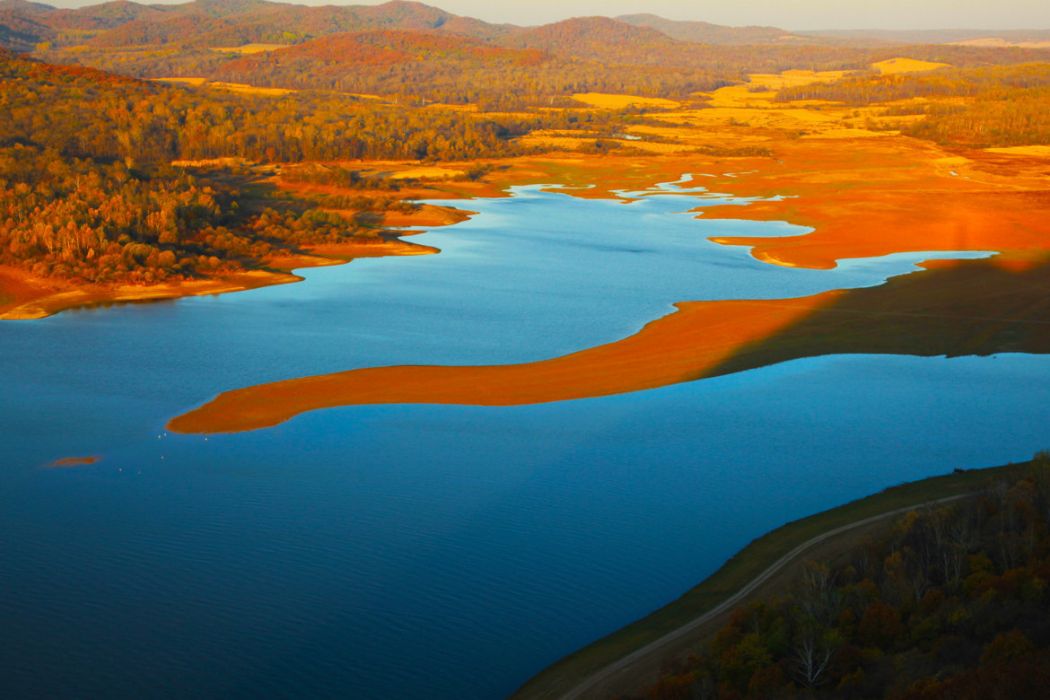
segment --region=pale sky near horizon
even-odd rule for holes
[[[698,20],[730,25],[771,25],[794,30],[819,29],[1050,29],[1050,0],[879,0],[875,2],[858,0],[428,0],[427,3],[457,14],[475,17],[491,22],[507,22],[526,25],[546,23],[576,16],[599,15],[612,16],[648,11],[671,19]],[[386,0],[289,0],[311,5],[380,4]],[[61,7],[74,7],[97,4],[99,0],[41,0],[46,3]],[[142,0],[169,4],[181,0]]]

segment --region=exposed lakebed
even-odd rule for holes
[[[782,523],[910,478],[1024,458],[1047,445],[1050,361],[1046,356],[1014,354],[950,359],[850,354],[804,359],[711,379],[611,397],[502,408],[423,405],[354,406],[305,414],[274,429],[209,437],[166,435],[165,421],[227,390],[292,378],[374,366],[529,363],[623,339],[686,300],[777,299],[876,285],[931,258],[984,257],[983,253],[912,253],[842,262],[836,270],[789,269],[756,261],[742,248],[711,243],[708,237],[794,235],[805,230],[783,224],[697,220],[689,210],[701,204],[743,205],[714,197],[684,181],[625,201],[582,199],[536,187],[515,188],[513,198],[470,201],[474,219],[412,239],[443,250],[436,256],[358,260],[347,266],[306,270],[304,283],[217,297],[69,312],[41,321],[0,324],[0,358],[8,374],[0,401],[0,620],[0,685],[17,694],[170,695],[477,698],[506,695],[547,663],[673,599],[757,535]],[[60,457],[101,454],[99,464],[58,471],[39,468]]]

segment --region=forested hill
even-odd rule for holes
[[[632,25],[619,20],[602,17],[585,17],[572,19],[515,32],[497,40],[501,46],[538,49],[555,56],[597,61],[610,66],[650,66],[668,69],[680,68],[705,71],[730,79],[743,78],[747,72],[776,71],[802,66],[826,69],[865,67],[869,53],[842,47],[825,47],[817,45],[748,47],[736,45],[717,45],[674,39],[652,27]]]
[[[543,29],[491,24],[421,3],[396,0],[375,6],[351,5],[310,6],[265,0],[195,0],[178,4],[145,4],[120,0],[73,9],[61,9],[28,0],[0,0],[0,46],[27,52],[43,42],[62,48],[86,44],[111,47],[151,46],[218,47],[256,43],[291,44],[338,33],[374,30],[431,30],[489,40],[514,36],[518,42],[542,42]],[[731,46],[799,44],[873,46],[916,44],[943,44],[974,40],[1003,45],[1021,45],[1050,41],[1050,31],[985,32],[969,31],[880,32],[874,31],[791,32],[775,27],[730,27],[699,21],[675,21],[648,13],[616,17],[617,29],[608,32],[610,40],[644,38],[627,32],[623,25],[652,29],[667,37],[685,42]]]
[[[88,43],[97,46],[119,47],[176,44],[182,46],[211,47],[226,47],[254,43],[290,44],[339,33],[388,29],[437,31],[448,34],[493,38],[501,35],[510,29],[480,21],[456,16],[433,7],[411,3],[389,3],[384,5],[363,7],[331,6],[320,7],[274,6],[241,14],[217,16],[202,12],[183,12],[156,22],[154,18],[143,18],[92,38]]]
[[[134,54],[78,53],[69,58],[139,76],[198,75],[212,79],[270,87],[301,89],[311,88],[396,96],[448,103],[478,103],[484,108],[519,108],[550,104],[550,100],[581,92],[605,92],[690,99],[694,94],[746,79],[749,72],[778,72],[803,65],[828,70],[865,68],[874,54],[840,47],[797,46],[769,47],[760,52],[675,41],[653,30],[633,27],[604,18],[583,18],[549,25],[488,42],[433,32],[379,31],[331,35],[277,51],[219,57],[215,52],[191,52],[172,57]]]
[[[222,80],[296,89],[320,89],[383,95],[414,95],[438,102],[476,102],[486,98],[495,99],[514,82],[535,85],[534,92],[561,94],[572,91],[574,79],[567,64],[553,60],[539,51],[498,47],[477,40],[435,33],[378,30],[328,36],[275,52],[240,57],[217,66],[209,75]]]
[[[396,1],[374,6],[305,6],[261,0],[203,0],[173,5],[150,5],[119,1],[67,11],[23,0],[0,0],[0,44],[56,64],[77,64],[140,78],[190,77],[275,88],[332,90],[388,96],[402,102],[474,103],[488,109],[514,110],[555,103],[577,92],[610,92],[683,99],[746,79],[748,74],[799,68],[819,70],[857,70],[899,54],[893,49],[863,49],[815,40],[805,42],[774,28],[726,28],[702,23],[672,22],[648,14],[623,18],[583,17],[532,28],[490,24],[420,3]],[[909,48],[907,56],[959,65],[1044,60],[1020,55],[1020,49],[930,46]]]
[[[672,38],[684,41],[725,45],[751,45],[797,43],[816,43],[813,39],[794,34],[779,28],[758,26],[738,27],[731,27],[699,21],[681,21],[671,20],[652,14],[643,13],[619,16],[618,21],[636,26],[655,29]]]
[[[398,0],[375,6],[306,6],[257,0],[202,0],[176,5],[147,5],[120,1],[70,10],[62,10],[20,0],[4,0],[0,5],[0,31],[19,32],[20,46],[7,46],[21,50],[31,49],[34,43],[47,42],[57,46],[89,45],[111,47],[151,46],[211,47],[234,46],[250,43],[291,44],[336,33],[384,29],[427,30],[493,39],[511,31],[510,27],[459,16],[425,4]]]
[[[514,138],[531,128],[567,127],[571,120],[584,124],[588,116],[558,113],[521,123],[509,117],[501,122],[456,110],[417,109],[335,94],[299,93],[270,97],[171,87],[77,66],[53,66],[0,51],[0,265],[23,269],[34,276],[101,282],[151,283],[259,268],[269,255],[311,243],[337,243],[375,236],[374,214],[398,205],[397,201],[367,193],[324,205],[279,198],[249,204],[244,197],[262,198],[258,184],[242,189],[240,180],[254,178],[253,171],[223,171],[216,177],[173,167],[172,161],[247,160],[268,162],[337,161],[366,158],[461,159],[518,153]],[[373,215],[348,220],[324,210],[330,206]],[[351,171],[336,172],[345,183],[358,182]]]
[[[1050,675],[1050,490],[1050,454],[1039,455],[1026,472],[1005,475],[973,498],[914,511],[902,517],[890,531],[865,541],[837,561],[810,563],[783,595],[744,607],[696,653],[666,670],[663,679],[643,695],[651,700],[806,698],[897,698],[901,700],[947,700],[997,698],[1032,700],[1046,698]]]

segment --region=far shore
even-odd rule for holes
[[[126,284],[105,285],[81,284],[66,280],[38,278],[23,270],[7,266],[0,266],[0,320],[32,320],[44,318],[67,310],[119,303],[139,303],[174,300],[187,297],[217,295],[303,281],[303,277],[293,274],[293,270],[342,264],[357,258],[433,254],[439,252],[436,248],[414,244],[393,236],[384,236],[374,241],[308,246],[299,254],[289,254],[271,257],[265,261],[267,268],[220,274],[213,277],[148,285]]]
[[[685,173],[707,173],[704,184],[714,191],[738,197],[782,198],[739,206],[697,206],[696,215],[705,219],[779,220],[813,228],[807,235],[776,238],[718,237],[717,244],[750,247],[753,256],[770,264],[821,269],[833,268],[839,260],[911,251],[1004,250],[1014,266],[1023,267],[1041,259],[1050,248],[1043,223],[1050,219],[1050,197],[1046,191],[1045,157],[1040,154],[1007,155],[980,150],[957,155],[925,142],[889,136],[838,141],[832,149],[824,139],[775,140],[776,156],[711,156],[700,153],[594,155],[566,152],[477,161],[493,170],[480,180],[422,180],[398,190],[398,199],[462,201],[477,197],[500,197],[515,185],[557,185],[560,192],[582,198],[619,198],[624,191],[644,190],[659,183],[676,181]],[[40,319],[68,309],[113,303],[154,301],[234,292],[300,281],[294,269],[336,264],[355,258],[435,253],[399,238],[463,221],[473,214],[468,210],[429,204],[413,212],[387,212],[382,224],[392,229],[374,242],[303,248],[303,254],[263,261],[265,268],[193,280],[146,285],[128,284],[100,285],[34,276],[24,270],[0,266],[0,320]],[[388,175],[420,171],[419,162],[364,161],[344,164]],[[368,194],[318,185],[276,181],[276,185],[292,194]],[[434,164],[428,169],[458,173],[466,164]]]
[[[179,433],[227,433],[269,428],[308,411],[349,405],[426,404],[505,406],[546,403],[627,393],[744,371],[805,357],[844,354],[884,354],[928,356],[991,355],[1000,352],[1050,353],[1050,327],[1044,322],[1050,303],[1044,291],[1050,280],[1050,260],[1027,270],[1014,270],[993,260],[938,261],[923,272],[891,279],[882,286],[824,293],[795,299],[677,303],[677,311],[646,325],[640,332],[621,340],[552,359],[522,364],[482,366],[398,366],[367,368],[259,385],[225,392],[206,404],[171,420],[167,428]],[[1015,301],[1011,308],[1001,307],[1003,297]]]

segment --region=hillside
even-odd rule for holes
[[[31,17],[0,7],[0,48],[23,52],[31,51],[38,42],[50,40],[54,34],[51,28]]]
[[[663,49],[674,45],[674,41],[660,32],[646,27],[638,27],[606,17],[580,17],[518,31],[504,39],[501,43],[506,46],[535,49],[547,52],[554,52],[586,58],[605,58],[611,47],[628,47],[640,53],[649,48]]]
[[[619,16],[616,20],[635,26],[652,28],[676,40],[700,43],[724,45],[746,45],[795,43],[806,42],[805,38],[775,27],[750,26],[746,27],[732,27],[697,21],[679,21],[666,19],[657,15],[644,13]]]
[[[121,0],[75,9],[59,9],[22,0],[5,0],[0,6],[0,46],[22,51],[31,49],[34,44],[46,41],[68,46],[84,43],[101,48],[176,45],[183,47],[222,47],[253,43],[290,44],[337,33],[383,29],[432,30],[489,39],[506,35],[512,28],[463,17],[420,3],[397,0],[374,6],[333,6],[313,7],[262,0],[202,0],[174,5],[147,5]]]
[[[468,158],[519,153],[513,139],[528,128],[509,119],[499,123],[454,110],[413,109],[345,96],[291,94],[278,99],[218,91],[182,89],[75,66],[53,66],[0,51],[0,212],[0,264],[34,279],[69,280],[85,284],[135,283],[140,284],[189,280],[262,268],[269,257],[296,253],[301,246],[313,244],[380,244],[378,227],[388,210],[403,214],[415,210],[392,194],[398,187],[337,170],[330,180],[344,185],[344,194],[337,198],[271,197],[272,185],[259,185],[257,171],[239,166],[249,160],[288,163],[372,158]],[[224,163],[222,174],[173,165],[200,162]],[[565,127],[559,115],[553,115],[540,126]]]
[[[221,65],[213,75],[221,80],[300,89],[322,89],[353,93],[402,94],[423,94],[434,100],[466,101],[486,90],[492,91],[507,84],[507,76],[536,69],[549,61],[540,51],[495,47],[479,40],[430,32],[376,30],[327,36],[272,53],[245,56]]]
[[[596,92],[656,96],[681,96],[716,88],[742,77],[745,57],[717,56],[707,47],[677,42],[652,30],[636,28],[609,20],[572,22],[511,34],[493,43],[439,32],[374,31],[332,35],[275,52],[237,57],[214,64],[205,59],[201,72],[179,72],[183,75],[204,75],[210,79],[279,88],[336,90],[345,92],[393,95],[433,102],[478,104],[484,109],[514,109],[543,104],[577,93]],[[146,60],[136,74],[160,77],[154,61]],[[615,36],[642,36],[644,41],[616,41]],[[120,71],[128,66],[113,66]]]
[[[667,665],[660,680],[639,697],[666,700],[691,697],[738,698],[804,697],[809,698],[899,698],[903,700],[934,700],[964,698],[1043,699],[1050,676],[1050,628],[1047,624],[1046,577],[1050,567],[1048,530],[1050,507],[1050,457],[1043,452],[1025,468],[1004,471],[973,496],[913,510],[899,517],[892,527],[874,531],[843,554],[805,563],[778,592],[734,611],[730,620],[687,657]]]
[[[608,66],[648,66],[685,71],[704,71],[710,77],[731,81],[745,79],[748,72],[784,70],[792,65],[819,65],[827,69],[863,67],[861,53],[848,49],[817,46],[767,46],[760,53],[741,46],[703,44],[675,39],[654,28],[636,25],[605,17],[585,17],[572,19],[516,32],[500,40],[501,45],[522,48],[531,48],[574,59],[598,61]]]

